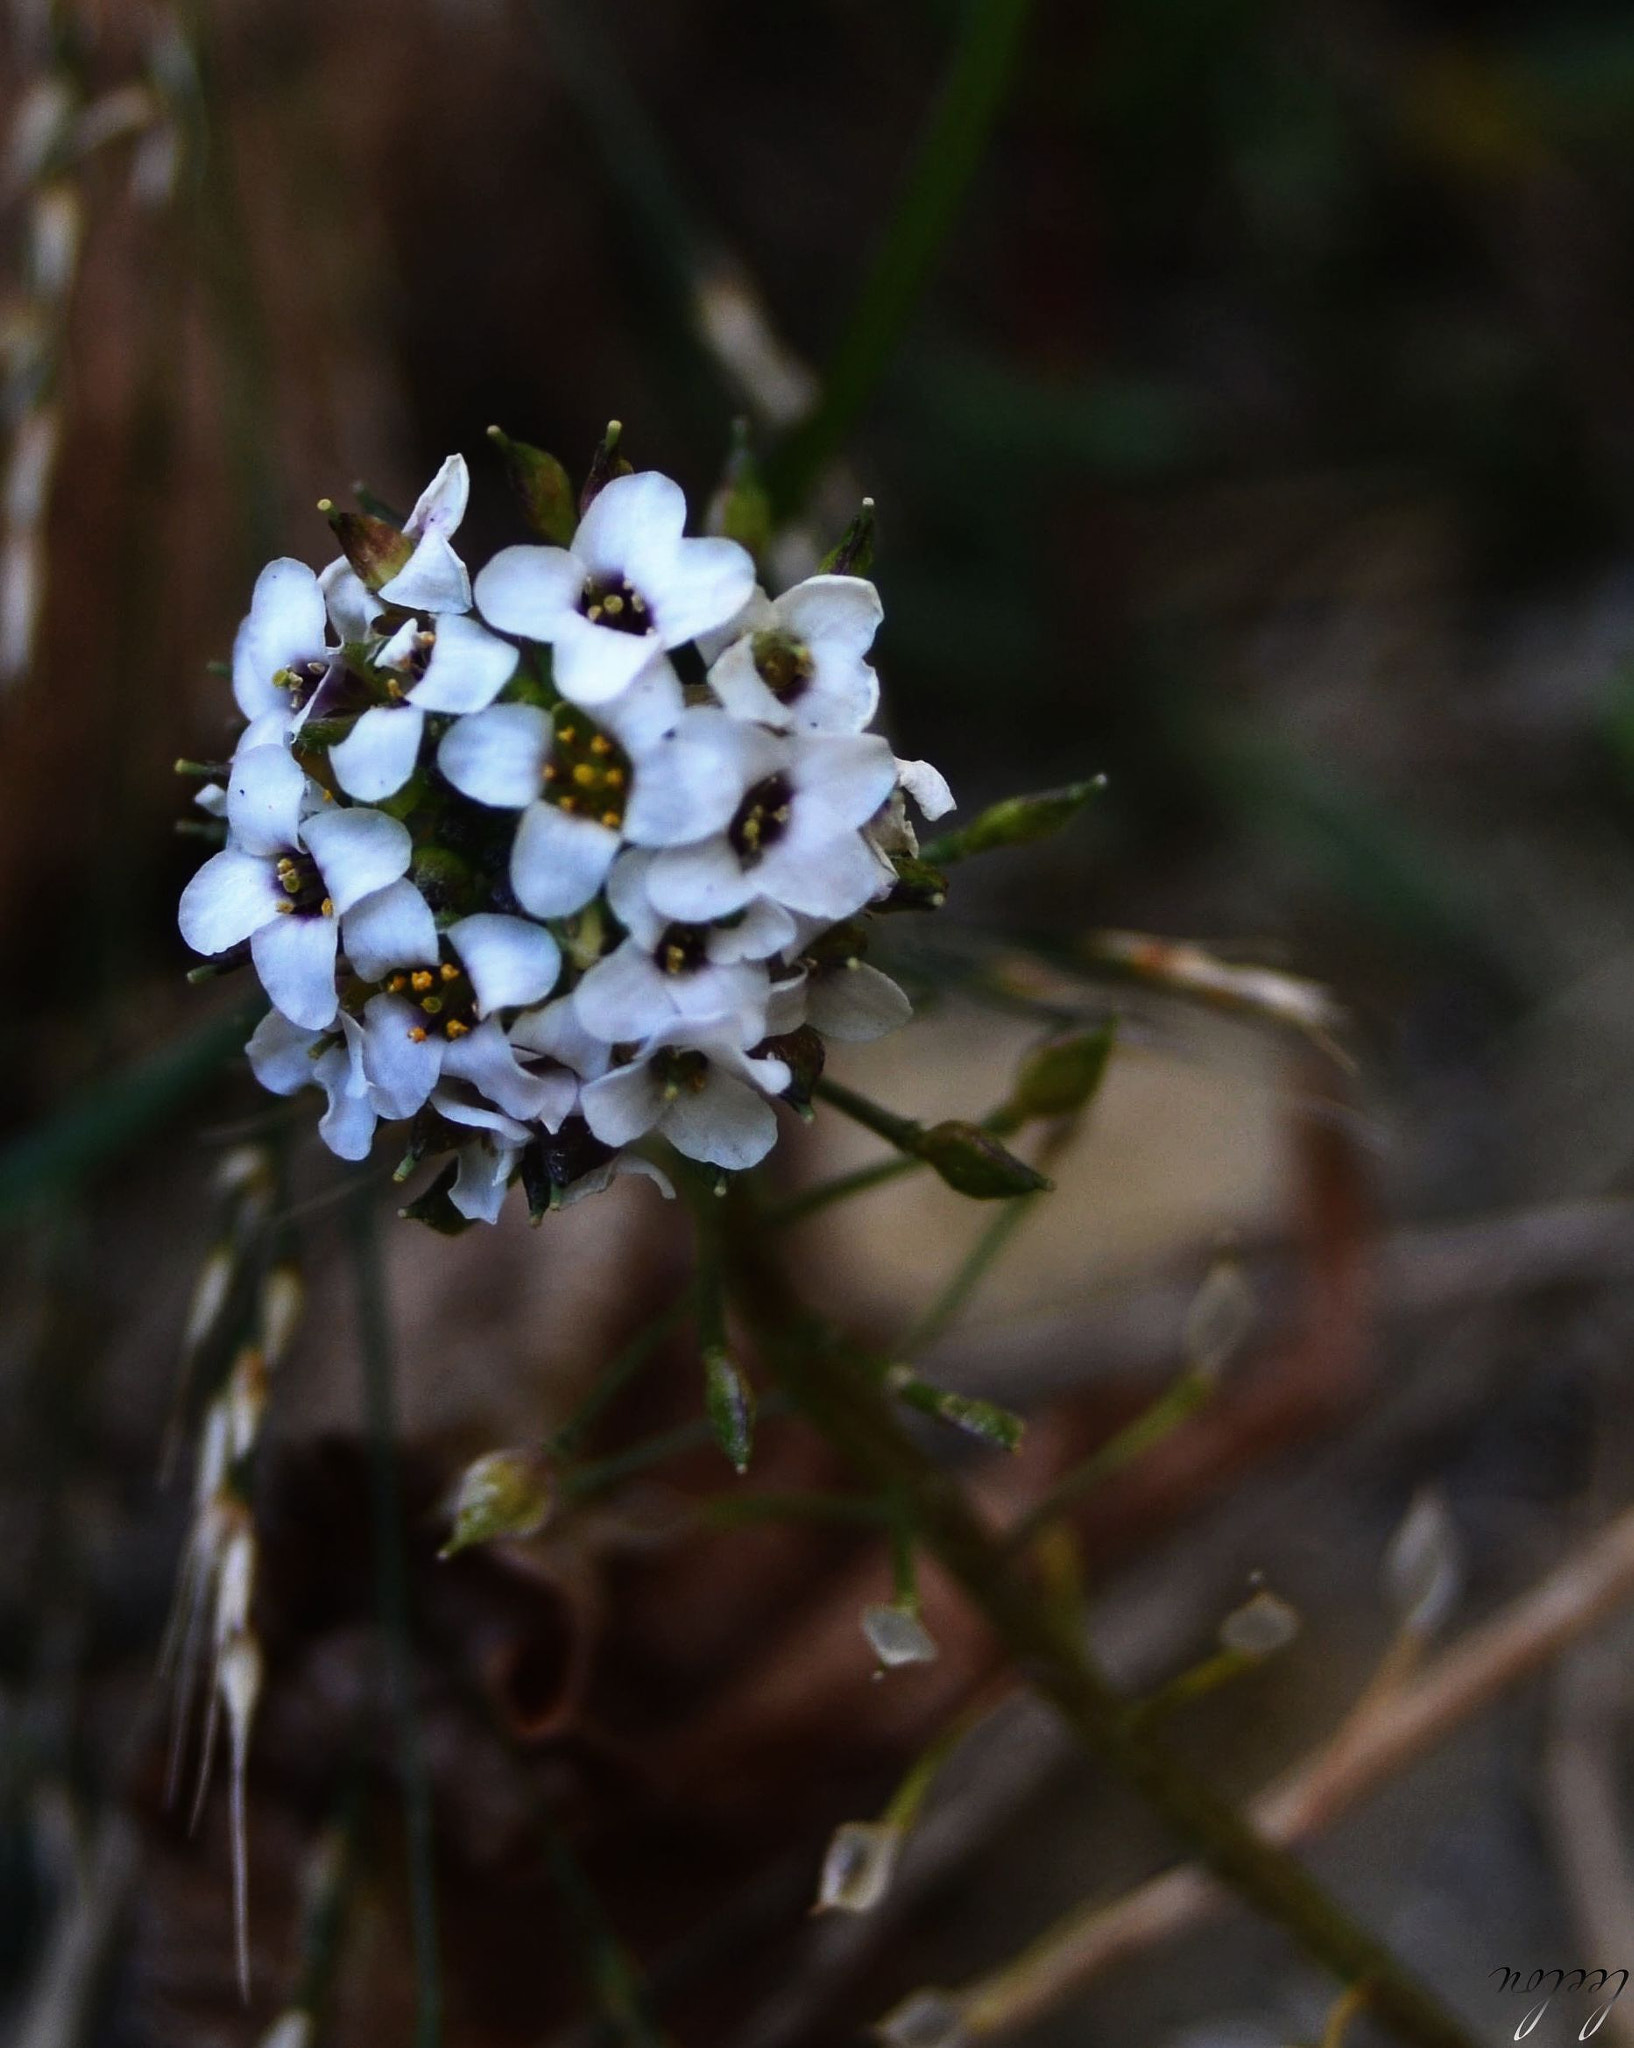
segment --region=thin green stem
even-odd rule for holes
[[[409,1604],[409,1581],[396,1438],[392,1346],[373,1190],[364,1187],[349,1212],[367,1426],[377,1594],[389,1705],[396,1725],[408,1865],[416,1993],[415,2048],[441,2048],[442,1994],[438,1948],[431,1788],[417,1703]]]
[[[653,2015],[646,1979],[619,1939],[565,1834],[553,1820],[545,1819],[545,1857],[556,1889],[577,1927],[580,1956],[589,1984],[608,2029],[631,2048],[666,2048],[666,2037]]]
[[[914,1120],[889,1110],[849,1087],[826,1077],[817,1082],[814,1091],[816,1097],[847,1116],[900,1151],[910,1154],[923,1134],[923,1127]]]
[[[927,1163],[917,1158],[898,1156],[875,1162],[816,1184],[766,1211],[762,1221],[767,1229],[781,1229],[802,1221],[825,1208],[921,1169]]]
[[[770,466],[769,482],[775,508],[785,516],[801,510],[816,480],[863,413],[890,364],[958,214],[1012,80],[1031,0],[969,0],[954,48],[907,177],[825,377],[822,397],[811,415],[793,432]]]
[[[984,1227],[976,1241],[940,1292],[915,1322],[897,1348],[903,1357],[913,1357],[931,1346],[957,1318],[1041,1196],[1027,1195],[1008,1200]]]
[[[1082,1627],[1019,1569],[1013,1550],[987,1530],[954,1477],[935,1463],[905,1433],[870,1371],[793,1293],[783,1275],[758,1253],[747,1228],[734,1236],[735,1276],[746,1312],[762,1338],[768,1360],[791,1399],[867,1484],[903,1500],[912,1513],[919,1542],[963,1589],[1036,1689],[1054,1706],[1083,1747],[1143,1795],[1181,1840],[1195,1848],[1221,1880],[1347,1983],[1372,1980],[1372,2012],[1417,2048],[1473,2048],[1465,2029],[1383,1944],[1348,1916],[1296,1859],[1267,1840],[1225,1799],[1141,1725],[1138,1706],[1120,1697],[1089,1654]]]
[[[576,1453],[603,1412],[638,1375],[692,1310],[694,1291],[690,1288],[633,1336],[598,1375],[571,1416],[551,1437],[546,1448],[555,1459],[568,1459]]]
[[[1189,1370],[1127,1425],[1066,1474],[1012,1527],[1008,1540],[1013,1550],[1024,1550],[1044,1530],[1111,1477],[1136,1462],[1198,1410],[1212,1396],[1215,1382],[1207,1375]]]

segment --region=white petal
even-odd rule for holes
[[[203,785],[196,791],[193,799],[194,805],[211,818],[224,821],[226,817],[226,788],[217,782],[210,782]]]
[[[598,719],[631,755],[640,754],[673,729],[682,717],[685,699],[672,663],[661,652],[653,651],[632,681],[614,698],[598,710]]]
[[[515,672],[518,659],[516,647],[486,630],[475,618],[454,614],[439,620],[429,663],[412,693],[417,708],[448,713],[472,713],[489,705]]]
[[[580,908],[597,893],[618,849],[618,833],[594,821],[564,812],[552,803],[534,802],[523,813],[511,854],[511,882],[521,906],[538,917],[564,916]]]
[[[665,1108],[664,1092],[648,1061],[638,1061],[586,1083],[581,1091],[580,1110],[594,1135],[609,1145],[623,1145],[643,1135],[655,1125]]]
[[[739,612],[723,625],[700,634],[698,641],[699,650],[706,663],[713,663],[727,647],[739,639],[771,623],[775,616],[772,603],[763,589],[757,586]]]
[[[832,830],[863,826],[888,799],[897,782],[897,765],[886,742],[875,734],[802,736],[797,742],[791,773],[798,794],[797,807],[809,818],[820,813]]]
[[[586,1030],[578,1017],[572,996],[564,996],[515,1020],[510,1031],[511,1042],[518,1048],[554,1059],[585,1079],[595,1079],[607,1071],[611,1046]]]
[[[471,1220],[492,1224],[498,1221],[518,1154],[519,1146],[494,1146],[482,1141],[461,1146],[458,1156],[458,1170],[449,1195],[450,1201],[459,1213]]]
[[[308,820],[303,829],[304,842],[316,861],[336,911],[343,914],[364,897],[404,876],[412,855],[411,838],[404,824],[380,811],[362,808],[329,808]]]
[[[695,1093],[685,1088],[667,1107],[659,1125],[667,1138],[686,1156],[731,1170],[740,1170],[757,1164],[776,1143],[776,1116],[770,1104],[753,1089],[712,1065],[704,1087]]]
[[[417,1040],[411,1034],[426,1027],[421,1013],[402,997],[384,994],[372,998],[364,1010],[363,1069],[376,1092],[381,1114],[394,1121],[414,1115],[429,1097],[440,1076],[445,1040],[428,1035]]]
[[[537,1117],[555,1095],[557,1084],[547,1078],[533,1075],[520,1066],[498,1021],[490,1020],[468,1034],[447,1044],[443,1056],[443,1076],[463,1081],[508,1115],[527,1122]]]
[[[925,818],[931,821],[939,819],[955,808],[955,800],[945,777],[928,761],[898,759],[895,763],[899,785],[914,801]]]
[[[807,1019],[824,1035],[844,1043],[867,1043],[909,1022],[912,1012],[910,1001],[897,984],[881,972],[861,961],[850,967],[843,966],[811,977],[807,998]]]
[[[409,609],[439,613],[467,612],[472,602],[471,584],[464,564],[441,532],[431,529],[418,542],[405,567],[381,588],[380,595],[386,602]]]
[[[251,935],[252,959],[269,998],[293,1023],[318,1031],[332,1023],[338,1008],[335,980],[337,921],[334,917],[297,914],[275,917]]]
[[[655,912],[647,892],[647,883],[654,857],[651,852],[632,848],[622,853],[614,864],[607,879],[606,890],[608,904],[621,925],[650,954],[668,921]]]
[[[557,688],[573,702],[592,708],[607,704],[627,690],[660,650],[654,634],[637,635],[593,623],[575,611],[559,619],[553,639],[552,676]]]
[[[725,835],[716,835],[695,845],[663,850],[655,859],[648,880],[648,892],[656,910],[666,919],[703,924],[741,909],[758,893],[756,882],[747,874]]]
[[[685,496],[677,483],[653,470],[613,478],[596,496],[573,537],[573,554],[600,576],[628,575],[637,589],[650,598],[634,570],[636,564],[665,561],[679,545],[686,518]]]
[[[366,1158],[371,1148],[377,1115],[362,1063],[363,1032],[357,1021],[342,1011],[339,1019],[345,1043],[329,1049],[315,1064],[315,1076],[328,1095],[327,1109],[318,1126],[320,1137],[335,1156],[354,1161]]]
[[[792,909],[833,922],[848,917],[882,892],[888,884],[861,834],[851,831],[817,844],[803,844],[789,836],[770,849],[752,876],[760,890]]]
[[[178,920],[182,937],[193,950],[202,954],[220,953],[250,937],[256,929],[278,915],[277,905],[285,900],[267,860],[229,848],[212,856],[192,878],[181,895]]]
[[[343,641],[362,641],[370,636],[381,609],[378,600],[357,575],[343,554],[332,562],[319,574],[319,584],[324,596],[330,623]]]
[[[579,617],[578,607],[586,577],[583,564],[563,548],[517,544],[499,551],[478,574],[475,587],[476,608],[498,630],[536,641],[551,642],[565,619]]]
[[[301,840],[300,821],[308,780],[292,754],[280,744],[248,749],[235,757],[228,785],[226,812],[233,841],[245,851],[259,855],[274,855],[299,846]]]
[[[407,668],[413,657],[422,629],[419,619],[411,616],[403,621],[383,642],[374,655],[375,666],[399,669]]]
[[[773,606],[778,623],[804,644],[862,656],[868,652],[883,617],[883,606],[876,587],[864,578],[820,573],[782,593]]]
[[[537,1003],[550,994],[561,972],[561,954],[556,939],[544,927],[514,916],[484,913],[467,917],[449,928],[448,939],[464,963],[475,993],[479,1017],[495,1010]]]
[[[675,1014],[663,975],[638,940],[629,938],[586,972],[571,997],[585,1030],[610,1043],[645,1040]]]
[[[490,1132],[506,1143],[519,1146],[528,1140],[530,1133],[526,1126],[490,1104],[471,1100],[468,1096],[441,1086],[433,1095],[433,1107],[449,1121]]]
[[[345,916],[342,923],[342,947],[355,972],[365,981],[379,981],[394,969],[436,965],[439,952],[434,916],[416,886],[405,877],[361,899]]]
[[[537,799],[551,744],[551,718],[539,707],[518,703],[495,705],[458,720],[444,735],[438,750],[438,768],[454,787],[473,800],[498,808],[520,809]]]
[[[766,960],[784,951],[797,937],[795,919],[783,906],[763,897],[750,904],[743,914],[731,924],[717,927],[710,935],[707,948],[712,961],[724,965],[741,960]]]
[[[250,611],[236,635],[233,654],[233,691],[240,710],[251,720],[281,706],[287,710],[287,693],[273,688],[271,677],[283,668],[321,655],[324,648],[326,609],[318,578],[307,565],[287,557],[270,562],[257,578]]]
[[[766,1007],[766,1035],[782,1036],[799,1028],[807,1019],[807,1000],[810,977],[803,967],[791,975],[770,985]]]
[[[279,1010],[272,1009],[260,1020],[244,1049],[258,1084],[281,1097],[292,1095],[315,1082],[314,1063],[310,1056],[311,1048],[319,1042],[321,1033],[293,1025]]]
[[[644,751],[636,761],[623,826],[625,837],[639,847],[681,846],[721,831],[730,821],[741,797],[729,756],[710,742],[706,712],[688,715],[707,722],[701,732],[685,718],[675,732]]]
[[[877,674],[867,663],[846,653],[826,652],[819,657],[817,671],[811,683],[791,707],[795,729],[813,733],[854,734],[864,731],[878,711],[880,692]]]
[[[707,966],[695,972],[667,978],[668,997],[682,1018],[708,1019],[729,1016],[736,1034],[746,1043],[756,1043],[768,1033],[766,1010],[769,980],[766,970],[758,964],[744,963],[730,966]]]
[[[329,757],[341,788],[354,797],[372,803],[394,795],[409,779],[416,767],[424,728],[424,715],[416,704],[375,706],[363,712],[345,739],[331,747]]]
[[[793,713],[764,682],[756,667],[751,639],[744,638],[729,646],[709,670],[708,681],[716,696],[734,718],[762,723],[781,729],[793,723]]]
[[[457,530],[465,514],[469,495],[469,472],[464,456],[455,452],[447,457],[430,483],[418,498],[403,531],[416,538],[428,532],[437,532],[447,536]]]
[[[631,578],[647,598],[661,639],[666,647],[680,646],[708,629],[722,625],[743,607],[754,589],[754,562],[743,547],[728,538],[710,537],[683,541],[661,576],[651,576],[645,585],[635,573]]]

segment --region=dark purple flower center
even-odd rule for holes
[[[640,635],[654,631],[650,610],[644,597],[623,577],[591,577],[586,580],[580,600],[580,609],[589,622],[618,631]]]
[[[747,792],[727,828],[728,839],[740,858],[750,865],[783,837],[791,815],[793,791],[789,778],[778,772],[756,784]]]

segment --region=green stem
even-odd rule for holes
[[[692,1310],[694,1292],[690,1288],[633,1337],[596,1378],[573,1414],[551,1437],[546,1448],[553,1458],[564,1460],[577,1453],[597,1419],[652,1358]]]
[[[375,1547],[376,1587],[390,1709],[396,1724],[408,1863],[416,1994],[415,2048],[441,2048],[442,1998],[437,1932],[431,1787],[415,1694],[407,1561],[397,1455],[391,1338],[372,1189],[363,1188],[349,1215],[370,1458],[370,1485]]]
[[[913,1357],[931,1346],[956,1319],[1040,1197],[1029,1195],[1010,1199],[988,1222],[970,1250],[936,1298],[929,1305],[897,1347],[903,1357]]]
[[[825,1208],[922,1168],[926,1162],[916,1158],[900,1156],[875,1162],[816,1184],[767,1211],[763,1219],[765,1227],[775,1229],[788,1227]]]
[[[901,1152],[911,1154],[924,1133],[923,1126],[911,1119],[889,1110],[849,1087],[825,1077],[817,1082],[813,1092],[818,1099],[835,1108]]]
[[[620,1941],[564,1832],[548,1818],[545,1824],[545,1851],[551,1877],[566,1908],[577,1924],[580,1956],[593,1994],[611,2031],[631,2048],[666,2048],[666,2038],[653,2016],[645,1978]]]
[[[1384,1945],[1350,1918],[1296,1860],[1269,1842],[1226,1800],[1142,1727],[1138,1707],[1122,1698],[1093,1662],[1076,1618],[1062,1613],[1019,1568],[1013,1553],[979,1520],[962,1488],[906,1435],[872,1376],[845,1345],[808,1311],[745,1233],[737,1234],[737,1278],[747,1312],[762,1337],[769,1361],[789,1396],[867,1484],[903,1500],[913,1515],[918,1540],[965,1591],[1036,1689],[1053,1705],[1082,1745],[1141,1793],[1181,1840],[1195,1848],[1218,1877],[1347,1983],[1372,1980],[1371,2011],[1417,2048],[1473,2048],[1463,2027]]]
[[[852,430],[888,367],[957,216],[1011,83],[1031,0],[968,0],[962,25],[912,165],[827,372],[820,402],[775,456],[768,479],[775,508],[786,517],[802,509],[818,476]]]
[[[1012,1550],[1023,1551],[1045,1529],[1112,1476],[1140,1459],[1201,1407],[1214,1391],[1214,1380],[1208,1375],[1189,1370],[1126,1426],[1063,1477],[1012,1527],[1008,1540]]]

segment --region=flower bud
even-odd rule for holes
[[[230,1249],[219,1245],[206,1259],[196,1278],[183,1329],[182,1348],[184,1356],[191,1356],[212,1333],[225,1306],[237,1264]]]
[[[1022,1417],[994,1402],[944,1389],[924,1380],[906,1366],[896,1366],[887,1377],[887,1387],[904,1404],[933,1417],[990,1446],[1012,1452],[1019,1448],[1025,1426]]]
[[[863,499],[857,513],[834,548],[824,557],[820,565],[822,573],[868,577],[874,564],[876,542],[875,501],[869,497]]]
[[[815,1912],[865,1913],[880,1903],[890,1886],[905,1835],[901,1827],[885,1822],[847,1822],[836,1829],[829,1842],[822,1869]]]
[[[488,437],[500,451],[528,527],[540,541],[564,547],[569,545],[577,528],[577,516],[572,485],[564,466],[551,454],[506,435],[496,424],[487,429]]]
[[[1053,1185],[1046,1177],[1009,1152],[993,1135],[974,1123],[949,1119],[919,1133],[912,1145],[912,1151],[927,1162],[950,1187],[972,1199],[999,1199],[1046,1191]]]
[[[728,457],[720,486],[711,502],[707,521],[708,531],[735,540],[758,559],[764,554],[772,539],[773,521],[771,501],[748,440],[747,423],[740,420],[734,428],[734,443]]]
[[[945,866],[980,853],[1033,842],[1053,834],[1068,824],[1105,785],[1105,776],[1100,776],[1053,790],[1003,800],[980,813],[967,825],[928,844],[923,850],[927,860]]]
[[[1261,1590],[1227,1616],[1218,1629],[1218,1640],[1223,1648],[1240,1656],[1257,1661],[1269,1657],[1292,1642],[1300,1632],[1301,1619],[1296,1609],[1273,1593]]]
[[[876,1604],[865,1607],[860,1618],[862,1631],[881,1666],[890,1669],[935,1661],[940,1652],[938,1646],[915,1612],[902,1604]]]
[[[1384,1592],[1403,1629],[1425,1637],[1433,1635],[1445,1621],[1461,1595],[1463,1580],[1461,1548],[1455,1526],[1440,1491],[1427,1487],[1419,1490],[1386,1550],[1383,1573]]]
[[[400,573],[414,553],[414,540],[394,526],[370,513],[341,511],[329,500],[322,500],[318,508],[328,520],[353,571],[371,592],[378,591]]]
[[[632,473],[632,465],[618,450],[622,432],[622,423],[616,420],[609,422],[593,456],[579,500],[579,511],[581,518],[604,487],[617,477]]]
[[[711,1346],[704,1354],[706,1412],[715,1441],[740,1476],[747,1471],[752,1447],[755,1407],[753,1392],[728,1352],[720,1346]]]
[[[540,1454],[526,1448],[492,1452],[473,1461],[459,1477],[451,1505],[452,1531],[440,1554],[445,1559],[470,1546],[501,1538],[533,1536],[547,1523],[555,1501],[550,1468]]]
[[[1006,1126],[1036,1119],[1064,1117],[1080,1113],[1095,1097],[1105,1073],[1115,1039],[1115,1024],[1109,1023],[1054,1040],[1032,1052],[1023,1062],[1003,1116]]]
[[[872,906],[877,912],[938,910],[945,903],[947,891],[946,877],[938,867],[911,855],[894,855],[892,860],[898,879],[888,894]]]

